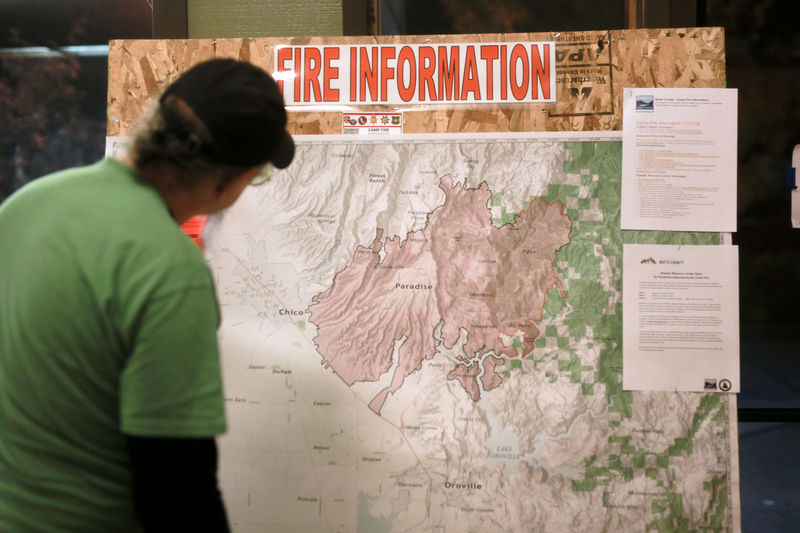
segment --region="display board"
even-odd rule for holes
[[[510,105],[483,105],[476,107],[429,106],[424,109],[406,109],[404,132],[409,133],[536,131],[596,131],[621,129],[622,87],[724,87],[725,80],[724,32],[722,28],[683,29],[507,34],[314,38],[287,38],[111,41],[109,49],[109,90],[108,135],[129,135],[143,109],[170,81],[195,62],[212,57],[231,57],[252,62],[272,72],[275,66],[274,50],[275,46],[296,46],[331,43],[342,44],[446,43],[556,41],[557,99],[556,104]],[[294,134],[341,134],[342,110],[317,110],[291,113],[291,129]],[[370,111],[394,111],[395,107],[369,106]]]
[[[544,531],[740,531],[735,395],[715,393],[633,392],[622,390],[621,256],[623,243],[717,244],[720,234],[620,231],[621,89],[633,86],[722,87],[725,79],[723,31],[717,28],[539,34],[308,39],[260,39],[113,42],[110,47],[109,136],[128,136],[149,100],[193,62],[216,56],[241,58],[275,71],[275,47],[349,44],[555,42],[555,102],[519,104],[432,104],[291,108],[290,127],[299,144],[295,162],[265,186],[249,188],[233,208],[210,219],[204,237],[224,319],[220,332],[229,432],[220,439],[222,487],[234,532]],[[361,112],[402,114],[403,134],[379,137],[342,135],[344,116]]]

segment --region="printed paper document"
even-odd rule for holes
[[[729,245],[711,246],[644,245],[626,244],[623,250],[623,387],[627,390],[665,390],[738,392],[740,387],[739,374],[738,247]]]
[[[623,107],[623,147],[621,229],[736,232],[737,140],[737,89],[697,89],[633,88],[624,90]]]

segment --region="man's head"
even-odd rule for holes
[[[153,165],[174,167],[181,177],[179,185],[187,186],[211,173],[232,178],[246,171],[270,163],[278,168],[285,168],[293,160],[294,144],[286,129],[287,118],[282,95],[272,77],[261,69],[248,63],[227,59],[214,59],[194,66],[172,83],[160,97],[157,108],[149,122],[136,137],[131,154],[135,167],[143,172]]]

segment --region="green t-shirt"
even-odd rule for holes
[[[163,437],[211,437],[225,431],[224,406],[216,332],[220,319],[211,274],[197,246],[179,229],[157,191],[122,163],[107,158],[91,166],[64,171],[34,181],[0,205],[0,531],[111,532],[141,531],[132,505],[130,464],[123,435]]]

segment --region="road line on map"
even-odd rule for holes
[[[228,251],[253,280],[259,285],[284,308],[286,307],[278,296],[274,292],[261,282],[258,278],[238,255],[232,251],[230,244],[222,237],[223,244],[227,247]],[[429,488],[433,482],[432,477],[423,464],[401,427],[381,415],[376,413],[378,417],[397,430],[400,434],[417,462],[418,465],[423,471],[429,479]],[[298,330],[313,346],[316,352],[316,344],[304,334],[305,333],[294,320],[291,316],[288,316],[289,320],[293,323]],[[352,389],[348,387],[352,395],[367,408],[369,408],[369,404],[357,395]],[[428,501],[428,512],[430,509],[430,501]]]

